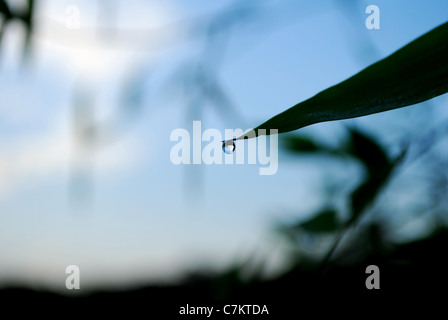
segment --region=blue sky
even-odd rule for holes
[[[233,2],[189,1],[116,1],[120,31],[108,40],[97,34],[99,25],[109,24],[101,1],[66,1],[44,0],[37,7],[34,49],[30,66],[24,69],[20,64],[21,25],[15,24],[7,29],[1,49],[0,72],[0,206],[0,286],[17,282],[63,290],[66,265],[75,264],[80,267],[83,286],[137,284],[147,281],[171,280],[198,265],[219,269],[256,251],[268,259],[274,268],[282,263],[282,257],[274,253],[276,246],[271,236],[272,223],[307,216],[322,203],[319,191],[330,173],[346,181],[348,189],[360,178],[357,168],[320,163],[280,153],[278,174],[260,177],[257,165],[174,166],[170,160],[170,134],[176,127],[191,130],[192,120],[201,120],[203,129],[250,128],[293,105],[348,77],[445,21],[448,1],[359,1],[351,7],[341,7],[341,1],[276,1],[254,2],[253,13],[234,26],[228,38],[217,36],[208,48],[204,33],[196,24],[209,23]],[[345,124],[366,127],[392,149],[417,123],[422,131],[431,128],[438,119],[448,118],[446,95],[433,99],[427,110],[412,107],[360,119],[316,125],[301,131],[334,143],[343,138]],[[91,103],[98,119],[105,123],[123,106],[120,94],[128,79],[138,83],[142,111],[127,123],[119,123],[117,140],[82,155],[73,138],[73,97],[79,88],[86,88],[93,93]],[[197,95],[193,80],[187,76],[198,68],[209,67],[238,112],[221,111]],[[74,169],[91,168],[91,199],[74,205],[70,198],[70,178]],[[380,8],[381,30],[366,30],[364,9],[372,3]],[[76,5],[80,14],[80,30],[69,30],[65,27],[66,7]],[[199,116],[190,116],[188,107],[203,108]],[[423,113],[428,114],[428,122],[419,121]],[[132,108],[132,99],[123,102]]]

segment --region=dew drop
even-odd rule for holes
[[[224,153],[228,154],[232,154],[234,152],[235,148],[235,142],[234,144],[233,140],[231,140],[223,142],[222,147]]]

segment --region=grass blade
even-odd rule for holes
[[[277,129],[281,133],[295,130],[315,123],[359,117],[416,104],[448,92],[448,22],[439,26],[403,47],[389,56],[366,68],[345,81],[329,88],[277,115],[263,123],[254,129],[257,135],[262,134],[257,131],[264,128],[269,135],[269,129]],[[243,139],[243,135],[233,140]]]

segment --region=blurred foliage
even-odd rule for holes
[[[5,29],[9,23],[15,20],[20,22],[24,25],[25,29],[24,57],[30,54],[31,48],[32,33],[34,28],[33,13],[34,15],[35,1],[33,0],[26,0],[26,9],[22,11],[17,11],[11,10],[10,6],[6,0],[0,0],[0,16],[3,16],[3,20],[1,20],[0,25],[0,45]]]
[[[357,188],[353,190],[350,196],[351,210],[350,219],[347,223],[355,221],[360,217],[367,207],[375,198],[387,181],[393,170],[403,161],[405,154],[404,150],[395,160],[390,160],[385,149],[373,138],[361,131],[354,129],[350,129],[348,141],[342,143],[338,148],[331,148],[308,137],[301,135],[289,135],[282,139],[282,146],[288,150],[296,154],[313,154],[321,156],[329,156],[335,160],[339,158],[344,159],[348,158],[361,164],[364,170],[364,178]],[[328,224],[334,214],[333,210],[324,209],[321,214],[326,215],[325,219],[314,221],[313,222],[321,221]]]

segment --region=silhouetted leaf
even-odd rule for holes
[[[362,214],[365,213],[365,209],[371,204],[378,195],[389,179],[392,173],[397,166],[401,163],[405,155],[405,151],[393,161],[384,165],[383,167],[374,167],[373,171],[368,174],[365,181],[359,186],[355,189],[351,196],[351,210],[352,215],[349,222],[353,222],[361,217]]]
[[[327,209],[320,212],[316,215],[310,219],[304,222],[299,224],[298,227],[308,232],[317,233],[327,233],[332,232],[336,230],[340,227],[340,223],[338,222],[337,215],[336,211],[332,209]]]
[[[448,23],[443,24],[403,47],[386,58],[370,66],[348,79],[319,93],[311,98],[298,104],[274,117],[255,128],[256,133],[259,134],[258,129],[266,129],[266,134],[269,134],[269,129],[277,129],[279,133],[291,131],[320,122],[353,118],[412,105],[448,92]],[[242,139],[242,136],[235,139]]]
[[[384,176],[373,179],[369,178],[366,182],[363,183],[352,193],[351,198],[352,215],[351,219],[354,220],[358,219],[364,211],[368,205],[372,203],[375,198],[378,194],[381,188],[387,177],[385,174]]]
[[[362,162],[366,168],[370,176],[377,174],[381,174],[381,172],[389,170],[391,163],[387,156],[386,152],[373,138],[368,136],[364,133],[354,129],[350,129],[350,144],[348,152],[353,156]]]

